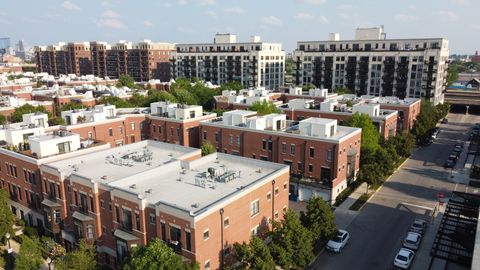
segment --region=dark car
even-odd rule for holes
[[[443,118],[445,119],[442,119],[441,123],[443,124],[447,124],[448,123],[448,119],[447,118]]]
[[[427,146],[433,143],[433,140],[430,138],[424,138],[426,139],[422,139],[418,141],[418,144],[421,146]]]
[[[443,166],[446,168],[452,168],[456,165],[455,164],[454,160],[448,159],[447,159],[444,164]]]

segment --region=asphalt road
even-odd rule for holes
[[[454,183],[450,176],[451,170],[442,168],[443,164],[456,142],[465,141],[468,136],[468,129],[475,123],[480,121],[480,116],[453,114],[448,114],[449,124],[441,124],[441,130],[439,136],[432,145],[417,149],[404,164],[383,186],[369,201],[346,229],[351,233],[351,239],[349,245],[339,254],[324,252],[320,254],[312,265],[314,269],[348,270],[353,269],[359,270],[392,269],[394,257],[402,245],[403,240],[414,218],[421,217],[428,219],[437,203],[437,192],[443,192],[448,198],[453,190],[465,191],[465,185]]]

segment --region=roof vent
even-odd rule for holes
[[[107,179],[107,175],[105,175],[101,177],[101,179],[106,180]]]
[[[136,189],[136,184],[134,184],[129,187],[132,189]]]
[[[150,194],[152,191],[152,189],[149,189],[144,192]]]
[[[181,182],[182,182],[182,178],[177,178],[176,181]]]
[[[187,170],[186,169],[182,169],[180,173],[182,174],[186,174]]]
[[[200,204],[199,206],[199,203],[195,203],[190,206],[193,208],[199,208]]]
[[[262,169],[260,168],[257,170],[255,171],[258,173],[262,173]]]

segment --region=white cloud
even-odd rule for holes
[[[299,0],[299,1],[307,4],[316,5],[320,5],[325,3],[327,1],[325,0]]]
[[[67,10],[80,10],[80,7],[73,3],[69,1],[65,1],[62,3],[62,7]]]
[[[101,15],[101,16],[111,18],[120,18],[121,16],[117,13],[112,10],[105,10]]]
[[[458,20],[459,17],[455,12],[451,11],[440,11],[435,14],[438,16],[443,17],[450,21],[454,21]]]
[[[308,13],[300,12],[295,15],[295,19],[300,20],[311,20],[315,17],[314,16]]]
[[[470,26],[472,27],[472,28],[476,30],[480,30],[480,24],[474,25],[476,24]]]
[[[166,3],[162,3],[161,6],[167,8],[171,8],[172,6],[172,4],[168,2],[164,2]]]
[[[396,14],[394,17],[395,20],[397,21],[406,23],[411,22],[418,21],[419,19],[419,17],[414,15],[402,14]]]
[[[319,17],[319,22],[322,24],[328,24],[329,20],[328,22],[328,18],[322,15],[322,16]]]
[[[181,26],[179,26],[175,29],[179,32],[184,33],[191,33],[195,32],[194,29]]]
[[[153,26],[153,23],[149,20],[145,20],[144,22],[143,20],[143,25],[147,27],[149,27]]]
[[[97,27],[102,27],[116,29],[124,29],[127,27],[121,21],[115,18],[104,18],[94,21]]]
[[[195,2],[199,5],[214,5],[216,2],[216,0],[195,0]]]
[[[272,26],[276,26],[281,25],[281,20],[278,18],[272,15],[268,16],[266,16],[261,18],[262,25],[263,24]]]
[[[206,12],[207,15],[211,17],[216,17],[217,14],[215,14],[217,13],[211,10],[210,10]]]
[[[103,7],[107,7],[110,6],[110,2],[107,1],[103,1],[99,4]]]
[[[177,2],[181,5],[185,5],[188,4],[187,0],[180,0]]]
[[[229,13],[241,15],[246,13],[246,12],[243,8],[239,7],[229,7],[224,9],[224,12]]]
[[[410,5],[407,7],[411,10],[417,10],[417,7],[414,5]]]

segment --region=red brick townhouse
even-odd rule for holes
[[[340,103],[336,100],[330,100],[318,103],[313,100],[303,99],[293,99],[288,103],[279,107],[287,115],[287,119],[297,121],[311,117],[318,117],[338,120],[341,124],[351,118],[354,113],[359,113],[368,115],[380,133],[386,139],[396,135],[398,112],[394,110],[387,110],[381,109],[379,104],[357,103],[349,106],[344,103]]]
[[[97,105],[93,108],[65,111],[61,112],[61,116],[64,120],[66,124],[60,128],[79,134],[83,139],[92,139],[107,142],[114,146],[119,146],[143,140],[148,137],[148,125],[147,114],[135,112],[135,109],[130,109],[131,113],[127,112],[120,114],[114,105]]]
[[[49,224],[45,220],[43,211],[45,204],[46,191],[41,180],[40,171],[40,166],[45,163],[67,158],[76,155],[89,153],[109,148],[108,144],[95,141],[81,141],[80,136],[67,131],[63,131],[45,132],[48,130],[47,117],[45,114],[41,115],[31,114],[29,121],[22,123],[9,125],[0,130],[0,140],[4,143],[0,150],[0,187],[8,190],[10,197],[10,204],[14,214],[25,221],[27,225],[42,228],[49,228]],[[57,190],[59,196],[59,200],[65,200],[65,193],[61,186],[51,185],[47,187],[51,190]]]
[[[272,218],[279,219],[288,206],[289,166],[217,153],[200,158],[200,150],[149,140],[43,165],[41,169],[43,186],[61,186],[66,194],[66,202],[54,191],[48,200],[51,207],[46,209],[51,216],[61,218],[52,220],[54,233],[60,235],[67,246],[74,246],[81,238],[96,242],[99,261],[103,264],[118,267],[133,247],[143,245],[155,238],[161,239],[186,259],[199,262],[201,269],[217,269],[229,258],[233,243],[246,241]]]
[[[200,146],[199,122],[205,120],[216,118],[216,114],[214,113],[203,112],[202,106],[180,104],[165,102],[157,102],[150,105],[149,124],[150,139],[186,146],[199,148]]]
[[[288,121],[285,114],[272,114],[258,117],[255,112],[249,111],[236,110],[224,113],[222,117],[206,121],[200,122],[201,140],[210,142],[217,148],[218,152],[222,152],[245,157],[290,165],[291,172],[300,179],[297,183],[292,183],[292,195],[298,195],[299,200],[307,200],[315,194],[321,196],[328,201],[334,202],[338,194],[347,187],[348,182],[354,180],[359,167],[359,162],[361,138],[361,129],[341,126],[337,126],[337,120],[318,118],[308,118],[298,122]]]

